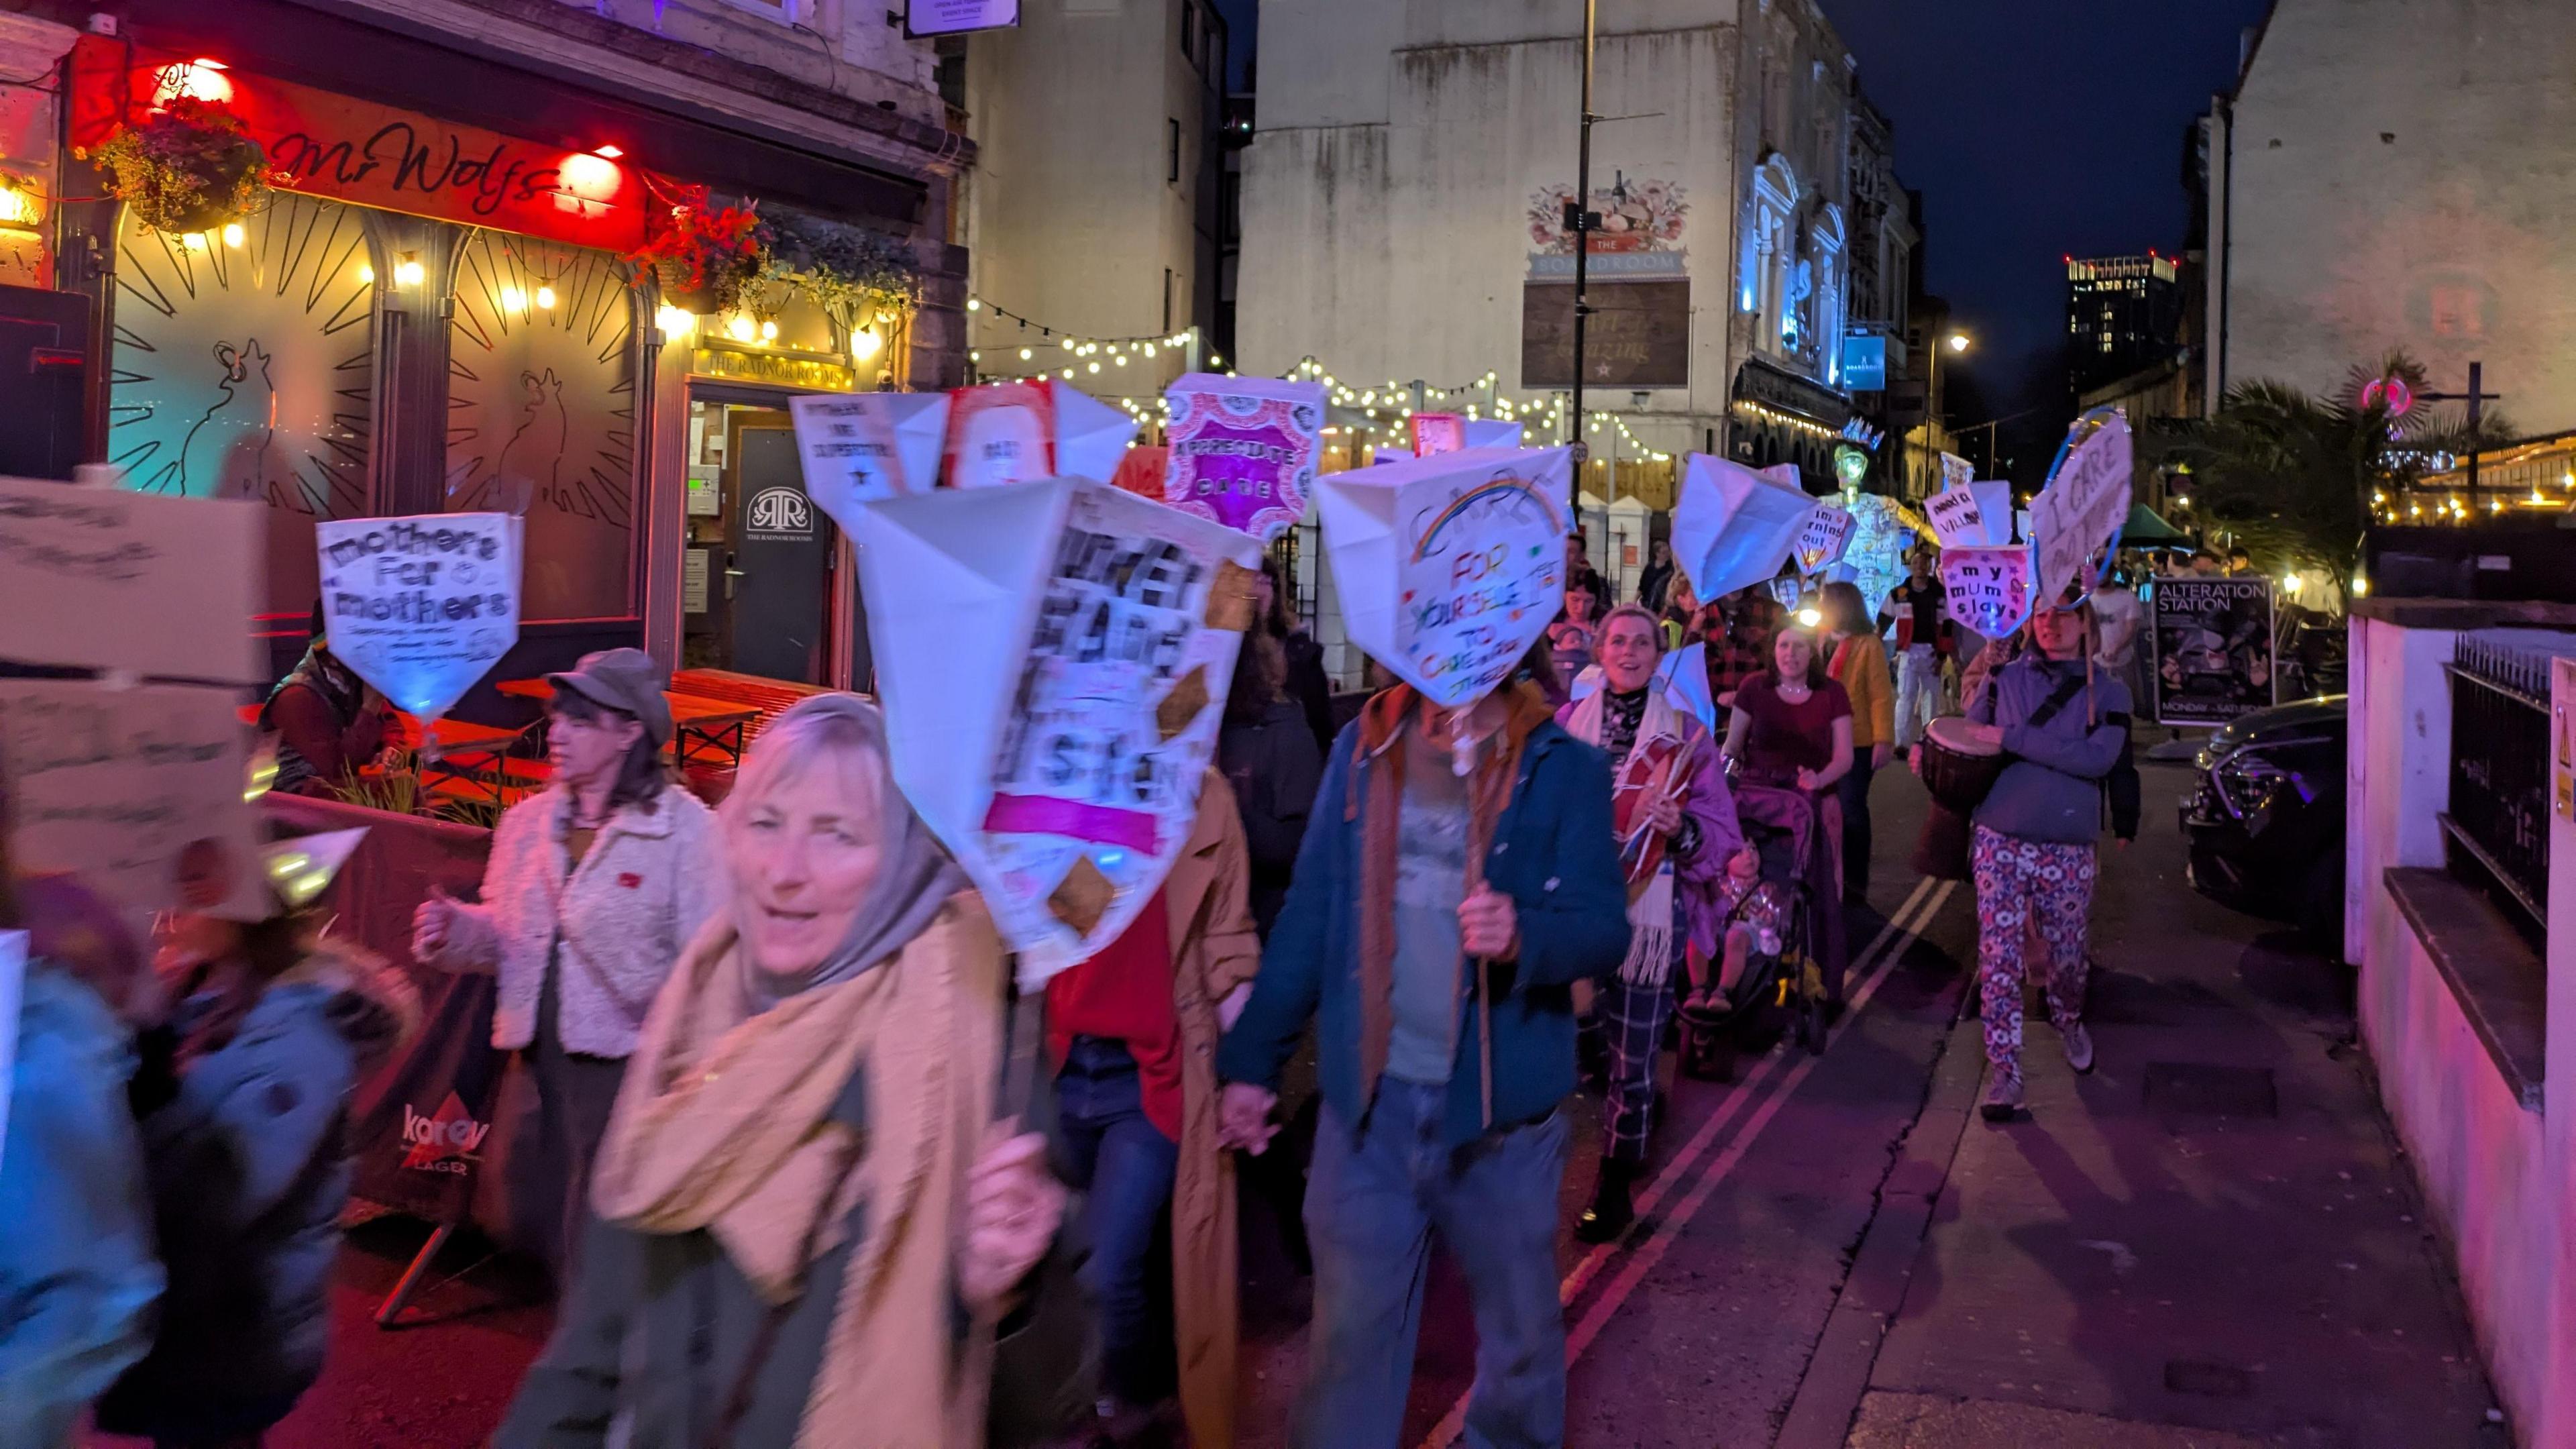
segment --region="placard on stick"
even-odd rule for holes
[[[1323,384],[1190,373],[1167,389],[1169,464],[1164,498],[1174,507],[1269,541],[1301,519],[1316,478],[1327,401]]]
[[[864,508],[855,529],[869,617],[898,784],[973,878],[1020,957],[1023,985],[1034,986],[1114,940],[1153,896],[1191,832],[1243,629],[1253,622],[1260,547],[1251,536],[1096,482],[1061,478],[1014,487],[898,498]]]
[[[27,870],[68,872],[108,899],[143,911],[182,908],[252,920],[263,913],[256,813],[245,799],[246,747],[230,690],[171,685],[113,689],[89,680],[0,679],[0,768],[7,772],[15,863]]]
[[[1323,534],[1350,637],[1366,652],[1438,705],[1453,707],[1473,702],[1502,685],[1562,606],[1565,584],[1564,541],[1570,525],[1562,508],[1572,473],[1569,448],[1536,449],[1470,449],[1325,476],[1318,485]]]
[[[2033,606],[2030,549],[2018,546],[1944,549],[1939,562],[1948,612],[1954,622],[1988,638],[2001,638],[2019,628],[2030,617]]]
[[[332,652],[395,705],[425,721],[441,716],[501,660],[518,638],[523,521],[506,513],[463,513],[321,522],[316,526],[326,626]]]
[[[936,485],[950,406],[948,393],[804,394],[789,401],[802,464],[806,494],[846,530],[857,505],[892,496],[927,491]]]
[[[1854,514],[1838,506],[1820,503],[1802,530],[1793,548],[1801,572],[1812,576],[1841,560],[1858,524]]]
[[[1793,481],[1787,481],[1708,454],[1689,455],[1673,517],[1671,540],[1673,554],[1700,600],[1711,601],[1775,577],[1821,505]]]
[[[2133,447],[2129,429],[2118,413],[2109,413],[2066,457],[2056,474],[2033,501],[2029,513],[2037,550],[2036,591],[2054,601],[2065,589],[2088,594],[2094,581],[2093,560],[2123,526],[2132,506]]]
[[[0,479],[0,658],[31,664],[128,671],[147,676],[258,683],[271,677],[251,629],[264,570],[265,507],[245,501],[186,498],[40,480]]]

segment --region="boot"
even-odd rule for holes
[[[1634,1220],[1631,1188],[1638,1168],[1614,1157],[1605,1157],[1602,1162],[1592,1203],[1579,1215],[1573,1234],[1583,1242],[1598,1244],[1614,1241],[1624,1233]]]

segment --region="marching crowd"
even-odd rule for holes
[[[616,649],[551,678],[552,784],[501,819],[478,901],[425,900],[411,943],[422,964],[498,977],[493,1042],[515,1059],[514,1236],[557,1283],[556,1327],[492,1441],[503,1446],[1230,1444],[1236,1435],[1237,1175],[1275,1166],[1291,1061],[1311,1041],[1316,1103],[1301,1203],[1316,1292],[1297,1444],[1333,1449],[1397,1443],[1435,1236],[1466,1282],[1478,1342],[1468,1444],[1552,1446],[1565,1438],[1566,1359],[1555,1247],[1577,1085],[1595,1073],[1606,1119],[1580,1238],[1617,1240],[1653,1144],[1662,1051],[1720,1040],[1764,1009],[1794,1002],[1811,1050],[1843,1008],[1843,906],[1867,881],[1872,775],[1927,749],[1993,762],[1983,799],[1929,830],[1917,866],[1974,878],[1992,1118],[2021,1104],[2022,975],[2040,975],[2068,1062],[2092,1065],[2080,1012],[2103,785],[2127,760],[2130,658],[2095,603],[2044,609],[2013,639],[1985,642],[1948,622],[1928,553],[1883,601],[1839,583],[1794,615],[1762,588],[1702,603],[1659,548],[1637,600],[1618,603],[1571,539],[1565,614],[1500,690],[1453,709],[1391,684],[1336,730],[1320,656],[1273,577],[1243,647],[1194,829],[1156,898],[1112,945],[1013,1005],[1007,951],[976,892],[892,782],[884,718],[855,695],[810,698],[760,732],[713,811],[668,776],[664,678],[644,654]],[[0,1449],[60,1449],[86,1420],[169,1447],[255,1445],[321,1372],[352,1088],[418,1023],[405,976],[322,936],[310,894],[279,887],[256,924],[181,913],[148,946],[71,880],[11,877],[0,924],[33,932],[0,1171]],[[356,695],[322,647],[286,688]],[[1952,689],[1965,718],[1927,732]],[[1013,1085],[1024,1055],[1045,1087]]]

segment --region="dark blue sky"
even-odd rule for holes
[[[2235,80],[2241,35],[2269,8],[2260,0],[1819,0],[1858,59],[1861,86],[1895,126],[1900,177],[1924,193],[1927,286],[1951,302],[1957,322],[1979,339],[1976,374],[1999,406],[2043,366],[2053,389],[2057,333],[2063,322],[2063,256],[2179,249],[2189,214],[2182,174],[2184,126]]]

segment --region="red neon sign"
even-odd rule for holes
[[[122,93],[76,96],[73,144],[89,148],[103,143],[119,124],[180,94],[227,102],[265,150],[278,186],[341,201],[624,252],[642,245],[649,204],[643,171],[621,161],[614,145],[575,152],[228,68],[222,62],[201,57],[104,66],[75,54],[75,85]],[[116,45],[88,35],[77,46]]]

